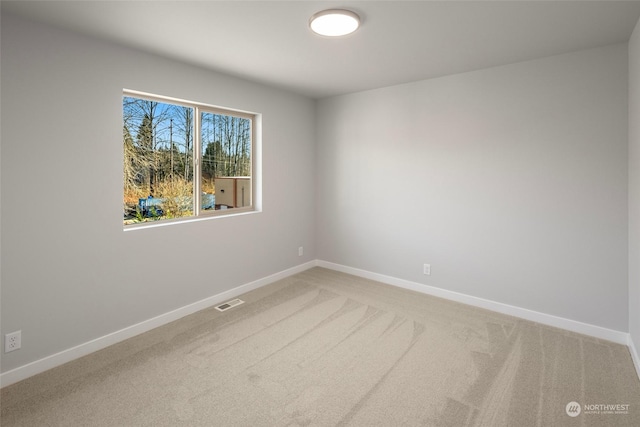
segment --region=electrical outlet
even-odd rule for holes
[[[303,248],[301,245],[298,249],[298,256],[303,256]]]
[[[15,331],[17,332],[10,333],[5,335],[5,353],[17,350],[21,348],[21,331]]]
[[[423,269],[423,273],[426,275],[431,275],[431,268],[430,264],[424,264]]]

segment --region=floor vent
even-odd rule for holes
[[[215,307],[217,310],[222,312],[239,305],[245,302],[239,299],[235,299],[221,304]]]

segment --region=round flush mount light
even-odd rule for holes
[[[317,13],[312,16],[309,22],[309,25],[312,31],[320,35],[332,37],[344,36],[345,35],[350,34],[357,30],[360,24],[360,19],[358,15],[352,11],[339,9],[329,9]]]

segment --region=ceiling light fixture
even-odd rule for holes
[[[332,37],[344,36],[345,35],[350,34],[357,30],[360,24],[360,19],[357,14],[349,10],[333,9],[329,9],[317,13],[312,16],[309,22],[309,25],[312,31],[320,35]]]

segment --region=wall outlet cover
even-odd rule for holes
[[[5,335],[5,353],[9,353],[9,352],[17,350],[21,348],[21,331],[17,331]]]

